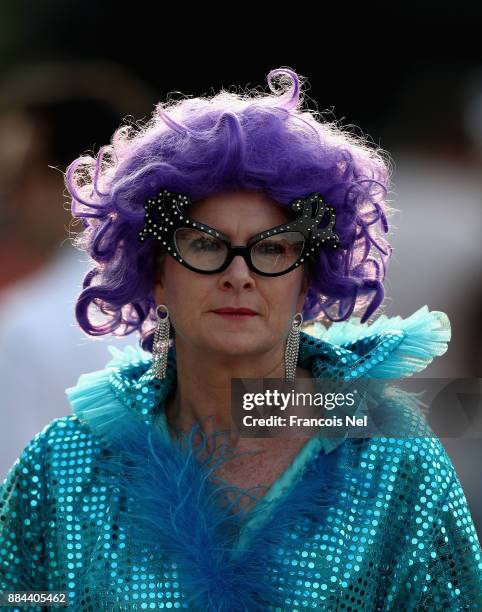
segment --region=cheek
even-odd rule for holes
[[[275,278],[272,284],[267,283],[263,285],[263,292],[271,310],[278,313],[279,317],[285,317],[291,313],[300,298],[300,293],[302,286],[303,275],[297,270],[285,278],[281,277]]]
[[[185,304],[192,303],[195,299],[195,290],[192,283],[186,282],[182,273],[171,274],[170,272],[166,272],[165,279],[165,286],[166,298],[171,307],[172,311],[177,313],[181,312]]]
[[[166,261],[164,284],[166,299],[172,312],[172,320],[180,326],[188,325],[196,315],[196,312],[200,311],[209,293],[210,288],[209,281],[209,277],[195,274],[173,261],[171,262]]]

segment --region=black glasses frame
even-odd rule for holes
[[[336,221],[335,210],[331,205],[325,203],[319,193],[314,193],[306,198],[293,200],[290,204],[290,209],[297,215],[293,220],[258,233],[250,238],[246,246],[233,246],[228,236],[214,228],[190,218],[185,212],[193,202],[188,196],[163,189],[158,195],[146,201],[144,226],[138,235],[141,243],[150,235],[160,242],[167,252],[182,265],[191,270],[203,274],[216,274],[227,268],[235,256],[241,255],[250,269],[258,274],[265,276],[279,276],[290,272],[308,259],[314,259],[319,248],[324,244],[335,249],[339,247],[339,238],[333,229]],[[297,261],[283,272],[269,273],[258,270],[254,265],[251,256],[251,249],[258,242],[268,237],[289,231],[293,232],[298,231],[303,235],[305,240],[302,251]],[[197,269],[186,262],[179,253],[175,240],[175,231],[182,228],[191,229],[199,229],[219,239],[228,249],[225,261],[218,269],[211,271]],[[327,223],[320,227],[325,217],[329,217]]]
[[[221,272],[225,270],[237,255],[243,257],[249,269],[258,274],[265,276],[278,276],[286,274],[302,263],[306,245],[306,241],[304,238],[303,248],[298,258],[294,264],[281,272],[269,273],[258,269],[253,262],[251,253],[252,249],[255,245],[268,237],[268,233],[274,230],[274,228],[258,233],[250,238],[246,245],[233,245],[228,236],[205,224],[195,222],[195,224],[178,227],[174,232],[173,239],[176,254],[175,257],[179,263],[192,270],[204,274],[213,274]],[[201,230],[216,238],[225,245],[227,249],[225,261],[217,269],[208,271],[199,269],[192,266],[182,258],[176,243],[176,232],[182,229],[194,229],[192,228]],[[284,230],[288,232],[294,230]]]

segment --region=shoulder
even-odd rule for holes
[[[64,416],[53,420],[30,440],[10,469],[4,483],[16,481],[19,477],[39,480],[43,478],[58,466],[66,466],[69,461],[75,460],[75,456],[84,456],[88,449],[100,448],[101,445],[86,425],[81,422],[76,416]]]
[[[395,437],[376,437],[364,439],[360,445],[360,455],[369,461],[387,463],[392,461],[402,467],[409,467],[411,472],[415,470],[430,474],[436,470],[443,474],[454,469],[451,460],[439,438],[435,436],[429,437],[413,437],[409,438]]]
[[[381,437],[353,440],[349,440],[352,450],[353,462],[356,466],[360,475],[359,481],[364,489],[364,494],[370,497],[375,495],[383,505],[396,505],[401,514],[408,517],[414,512],[429,511],[436,514],[440,512],[449,492],[454,490],[463,495],[454,465],[440,440],[434,435],[430,437]]]
[[[40,432],[33,438],[30,444],[35,447],[39,446],[43,446],[50,450],[57,443],[65,444],[69,442],[76,442],[83,440],[93,441],[94,437],[88,426],[84,423],[75,415],[69,415],[54,419]]]

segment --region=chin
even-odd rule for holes
[[[259,335],[243,333],[228,333],[214,332],[210,337],[208,341],[209,347],[215,352],[223,354],[227,356],[239,356],[259,353],[262,349],[263,344],[260,340]]]

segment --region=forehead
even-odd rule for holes
[[[189,210],[189,216],[198,221],[214,227],[229,236],[252,235],[270,227],[288,222],[293,217],[287,209],[260,191],[244,190],[221,192],[193,203]]]

